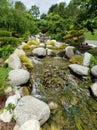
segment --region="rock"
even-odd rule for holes
[[[90,61],[92,56],[91,54],[86,52],[84,55],[83,62],[83,66],[87,66],[88,67],[90,65]]]
[[[12,105],[16,106],[19,99],[20,98],[16,95],[12,95],[14,96],[9,96],[6,101],[5,104],[5,105],[7,108],[9,104],[14,104]]]
[[[91,72],[94,77],[97,77],[97,65],[96,65],[91,68]]]
[[[65,49],[65,54],[68,58],[72,58],[70,57],[74,56],[74,50],[73,52],[74,47],[70,46],[67,46]]]
[[[97,82],[93,84],[90,86],[90,87],[94,96],[97,97]]]
[[[39,47],[34,49],[33,48],[32,54],[36,56],[40,56],[38,57],[42,56],[44,56],[42,57],[46,56],[46,49],[42,48],[43,47]]]
[[[51,49],[47,49],[47,55],[50,56],[54,56],[55,54]]]
[[[39,121],[41,126],[43,124],[48,120],[48,119],[50,115],[50,110],[48,105],[42,101],[39,100],[31,96],[24,96],[24,97],[20,99],[14,111],[15,118],[18,125],[24,125],[22,124],[26,122],[26,121],[34,119]]]
[[[19,130],[19,126],[16,124],[13,129],[14,130]]]
[[[21,49],[15,49],[14,54],[19,55],[26,55],[26,53]]]
[[[50,102],[48,103],[50,104],[48,104],[50,108],[50,109],[54,110],[52,109],[57,109],[59,107],[58,104],[52,101]]]
[[[0,113],[0,120],[2,120],[4,122],[10,122],[13,116],[13,113],[8,111],[9,110],[4,109],[2,113]]]
[[[77,64],[72,64],[68,66],[70,67],[69,68],[75,73],[79,75],[83,75],[81,76],[85,75],[88,75],[89,68],[87,67],[82,66]]]
[[[12,70],[10,71],[8,76],[9,82],[11,85],[21,85],[27,83],[30,78],[30,73],[26,70],[22,69],[18,69],[16,70]]]
[[[19,129],[20,130],[40,130],[40,125],[39,121],[38,121],[34,119],[30,120],[29,120],[22,125]]]
[[[22,66],[21,62],[19,58],[16,54],[13,54],[9,56],[8,62],[8,66],[14,69],[20,69]]]

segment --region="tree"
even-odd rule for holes
[[[29,13],[34,16],[35,20],[36,19],[38,18],[40,13],[39,9],[40,8],[35,5],[34,5],[30,7],[32,8],[29,10]]]
[[[20,1],[16,1],[15,4],[15,9],[23,11],[27,10],[26,9],[25,5]]]
[[[58,12],[58,4],[56,4],[52,5],[49,9],[48,14],[52,13],[57,14]]]

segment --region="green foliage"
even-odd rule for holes
[[[94,35],[90,34],[92,33],[88,31],[85,32],[85,36],[87,40],[97,40],[97,30],[95,30],[94,33]]]
[[[72,30],[68,31],[66,35],[63,37],[66,43],[70,44],[74,42],[77,43],[81,43],[85,40],[84,31],[85,30]]]
[[[97,56],[97,48],[93,48],[88,51],[88,52],[94,56]]]
[[[4,90],[7,86],[6,85],[8,74],[11,69],[10,68],[0,67],[0,95],[4,94]]]
[[[40,8],[35,5],[34,5],[30,7],[32,8],[29,10],[29,12],[33,17],[34,15],[35,20],[36,19],[38,18],[40,13],[39,9]]]
[[[78,55],[74,55],[76,56],[71,57],[69,61],[74,64],[74,63],[77,64],[82,65],[83,61],[83,56]]]
[[[20,1],[16,1],[15,4],[15,9],[23,11],[27,10],[26,9],[25,5]]]
[[[15,50],[14,49],[11,45],[6,45],[1,48],[0,49],[0,58],[1,56],[4,60],[8,58],[10,54],[13,54],[11,53]]]
[[[32,41],[28,41],[27,45],[39,45],[39,42],[34,40],[30,40]]]
[[[0,30],[0,37],[4,37],[4,36],[8,37],[12,36],[12,32],[5,30]]]
[[[92,63],[90,65],[91,67],[97,65],[97,54],[96,56],[92,56],[91,59],[90,63]]]
[[[25,44],[22,49],[26,52],[30,52],[34,49],[30,46],[32,45]]]

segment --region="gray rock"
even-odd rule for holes
[[[30,74],[27,70],[21,69],[16,69],[18,70],[14,70],[10,71],[8,76],[9,82],[11,85],[21,85],[27,83],[30,78]]]
[[[26,53],[21,49],[17,49],[19,48],[15,49],[14,54],[19,55],[26,55]]]
[[[90,86],[90,87],[94,96],[97,97],[97,82],[93,84]]]
[[[13,54],[9,56],[8,62],[8,66],[14,69],[20,69],[22,66],[21,62],[19,58],[16,54]]]
[[[19,129],[20,130],[40,130],[40,125],[39,121],[38,121],[34,119],[30,120],[29,120],[22,125]]]
[[[87,67],[82,66],[77,64],[72,64],[68,66],[70,67],[69,68],[75,73],[79,75],[83,75],[81,76],[85,75],[88,75],[89,68]]]
[[[13,114],[14,113],[7,111],[9,110],[4,109],[2,113],[0,111],[0,120],[2,120],[4,122],[10,122],[12,120]]]
[[[83,62],[83,66],[87,66],[88,67],[90,65],[90,61],[92,56],[91,54],[86,52],[84,55]]]
[[[24,96],[24,97],[20,99],[14,111],[14,113],[17,124],[21,126],[22,124],[29,120],[30,120],[34,119],[39,121],[41,126],[43,124],[48,120],[48,119],[50,115],[50,110],[48,105],[42,101],[39,100],[31,96]]]
[[[46,49],[42,48],[43,47],[40,47],[33,49],[32,54],[36,56],[46,56]]]
[[[96,65],[91,68],[91,72],[94,77],[97,77],[97,65]]]
[[[74,56],[74,50],[73,52],[74,47],[70,46],[67,46],[65,49],[65,54],[68,58],[72,58],[70,57]]]

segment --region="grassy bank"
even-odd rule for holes
[[[94,35],[90,34],[92,33],[88,31],[86,33],[85,31],[85,36],[87,40],[97,40],[97,30],[95,30]]]

